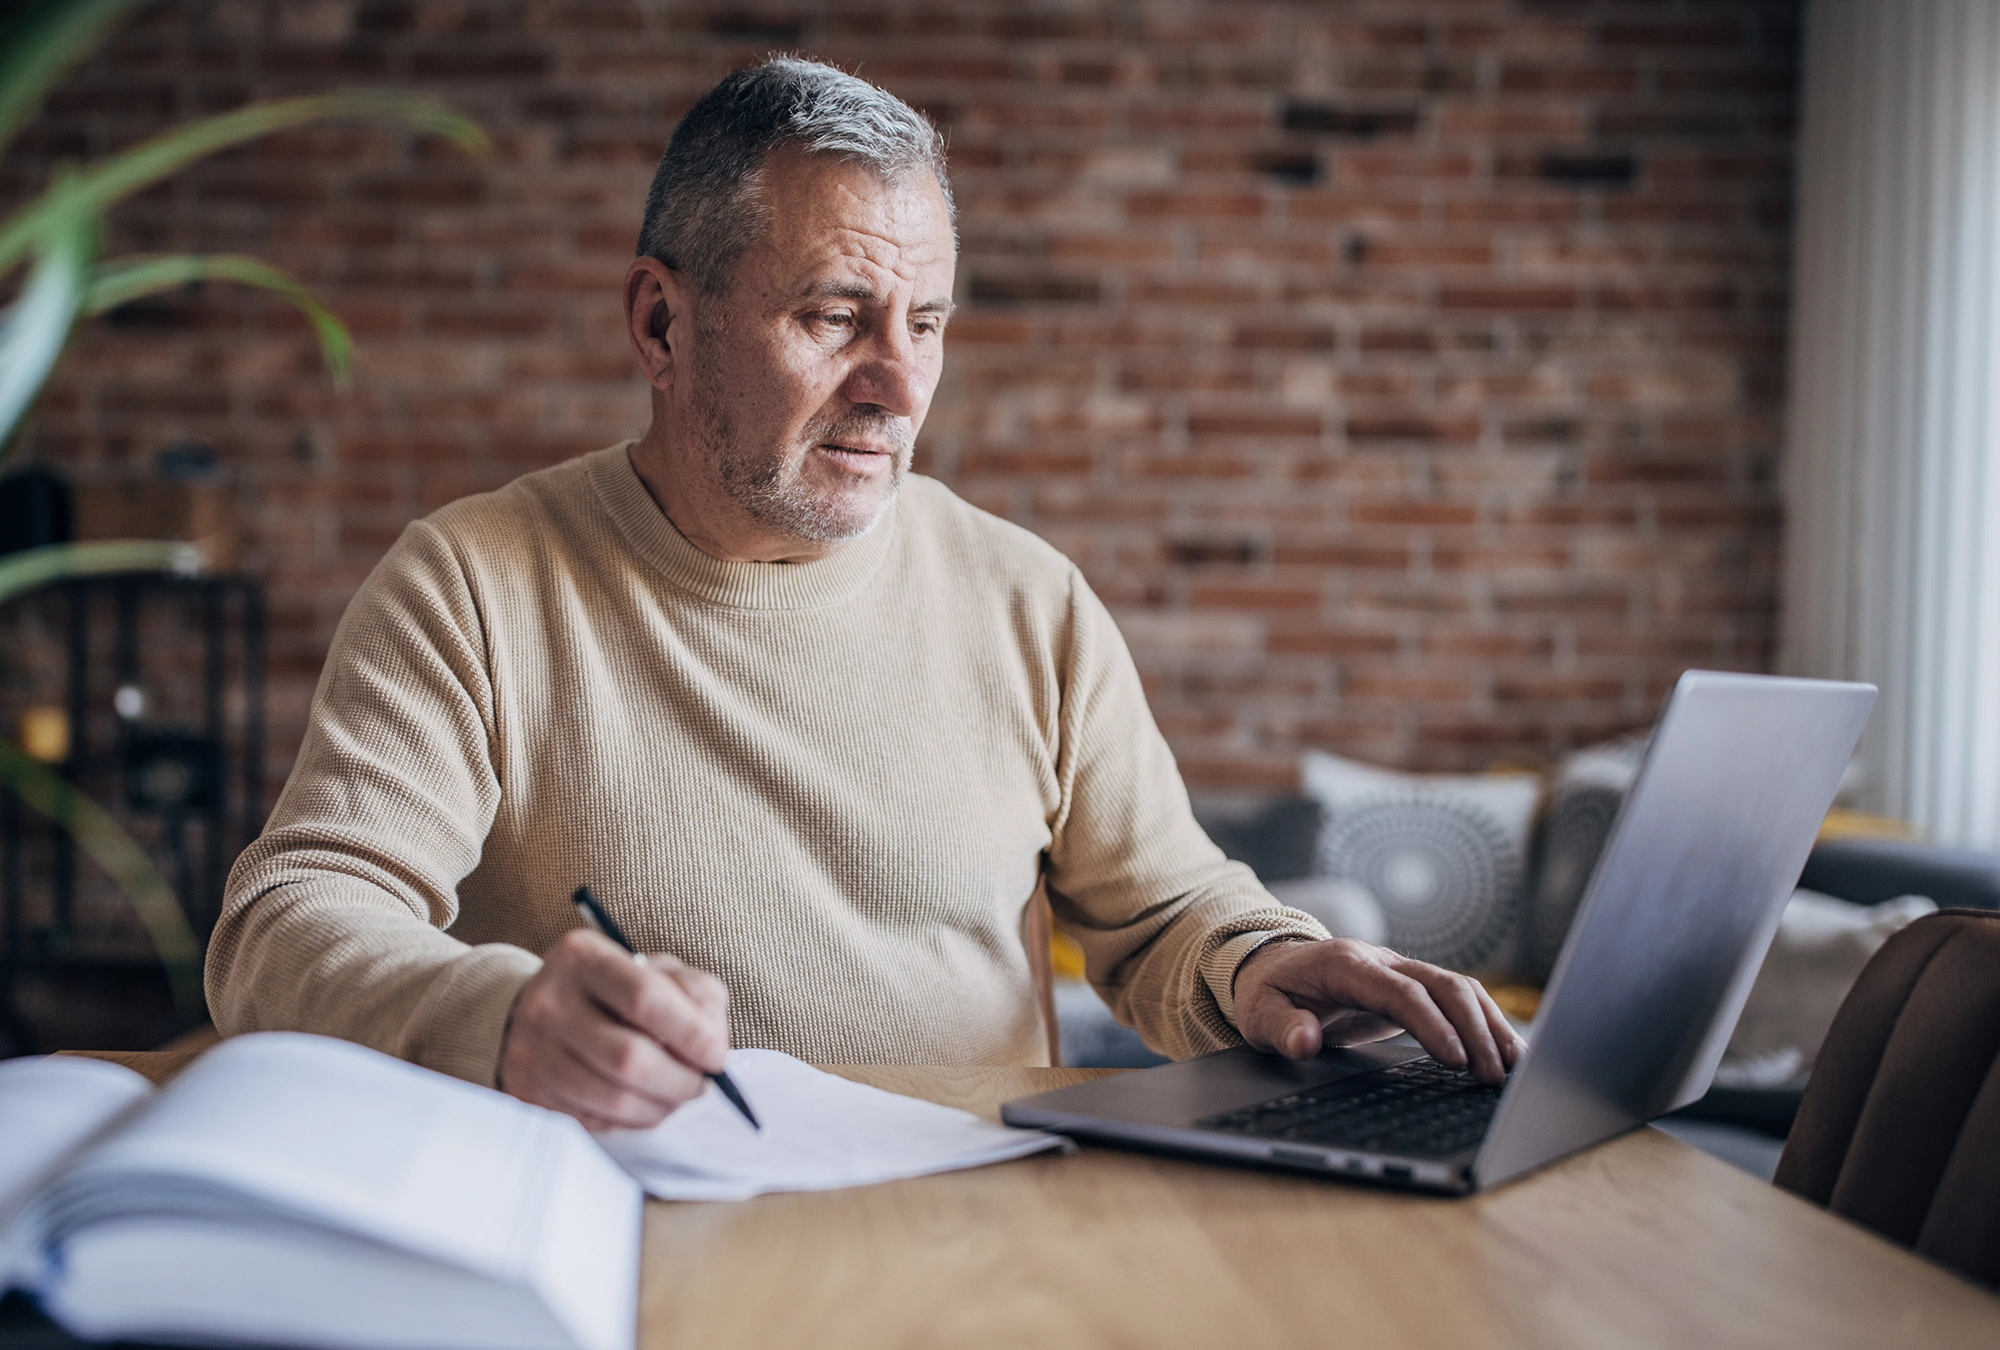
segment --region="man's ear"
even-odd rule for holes
[[[679,350],[691,328],[692,290],[683,274],[652,257],[642,256],[634,260],[626,276],[625,296],[628,333],[640,366],[652,386],[663,391],[671,387]]]

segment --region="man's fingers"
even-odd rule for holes
[[[654,1126],[672,1110],[674,1104],[636,1093],[609,1079],[568,1045],[556,1045],[537,1063],[537,1100],[542,1104],[571,1114],[593,1129],[616,1128],[636,1129]]]
[[[1500,1049],[1502,1059],[1509,1071],[1515,1067],[1526,1048],[1526,1043],[1483,985],[1475,982],[1475,988],[1488,1024]]]
[[[1465,1066],[1484,1082],[1498,1083],[1504,1079],[1506,1070],[1501,1047],[1487,1018],[1486,1009],[1482,1001],[1483,989],[1471,978],[1421,963],[1411,962],[1406,966],[1407,973],[1423,985],[1433,1002],[1452,1025],[1466,1054]]]
[[[603,959],[590,960],[581,971],[585,991],[610,1014],[653,1038],[671,1054],[705,1073],[722,1069],[727,1051],[727,1022],[720,1010],[698,1003],[678,979],[643,961],[634,961],[609,943]]]
[[[637,1097],[656,1105],[661,1115],[700,1094],[706,1087],[702,1071],[669,1053],[644,1032],[612,1019],[601,1009],[591,1005],[569,1021],[561,1045],[566,1052],[600,1078],[614,1092]],[[627,1112],[598,1107],[608,1114],[624,1116]]]
[[[575,1116],[591,1130],[650,1128],[666,1116],[667,1108],[645,1099],[630,1099],[589,1067],[570,1054],[561,1054],[547,1068],[544,1090],[546,1104]]]
[[[1361,1005],[1399,1023],[1435,1060],[1452,1068],[1464,1068],[1469,1062],[1466,1046],[1451,1021],[1439,1007],[1428,988],[1417,979],[1385,965],[1375,967],[1375,977],[1371,982],[1379,992]]]
[[[675,957],[664,954],[650,954],[645,957],[646,964],[672,978],[701,1007],[717,1013],[726,1013],[729,1000],[727,987],[718,977],[689,965]]]
[[[728,1044],[727,995],[717,981],[667,958],[639,959],[596,932],[576,929],[553,944],[540,971],[521,988],[507,1019],[496,1076],[504,1090],[527,1101],[567,1112],[592,1128],[647,1128],[706,1090],[705,1073],[722,1065]]]

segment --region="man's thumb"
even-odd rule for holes
[[[1273,994],[1260,1000],[1255,1017],[1247,1019],[1246,1038],[1293,1059],[1307,1059],[1318,1053],[1322,1042],[1319,1018],[1311,1012],[1288,1003],[1279,996]]]

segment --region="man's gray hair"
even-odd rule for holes
[[[701,294],[718,294],[727,288],[737,260],[763,228],[762,169],[771,151],[783,147],[865,165],[890,182],[921,169],[936,177],[955,231],[956,213],[946,173],[943,136],[929,120],[894,95],[825,64],[793,57],[776,57],[730,75],[697,102],[676,128],[651,184],[637,250],[687,275]]]

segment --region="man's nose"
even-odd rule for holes
[[[926,407],[933,385],[933,371],[921,360],[909,334],[889,330],[876,338],[848,378],[844,392],[851,403],[877,406],[896,417],[915,417]]]

